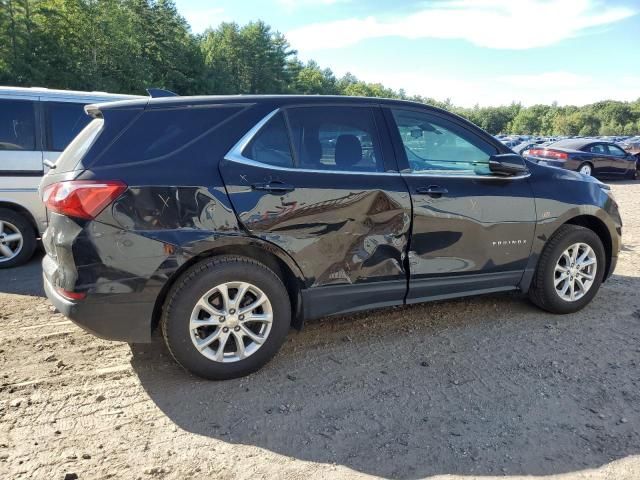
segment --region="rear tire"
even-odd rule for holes
[[[281,279],[273,271],[253,259],[236,256],[224,256],[205,260],[186,271],[171,289],[166,300],[161,321],[162,332],[167,346],[176,361],[187,370],[205,379],[222,380],[245,376],[259,369],[274,356],[286,338],[291,322],[291,306],[288,293]]]
[[[529,291],[529,296],[532,302],[541,308],[552,313],[565,314],[578,311],[588,304],[596,294],[602,282],[606,265],[606,259],[603,245],[597,234],[591,230],[580,226],[566,224],[560,227],[549,240],[540,257],[533,281]],[[572,261],[571,255],[575,246],[576,254]],[[565,285],[569,285],[568,289],[563,292]],[[580,262],[581,256],[585,256],[584,260]],[[573,300],[569,298],[576,292]],[[582,264],[586,265],[581,269]]]
[[[23,264],[30,260],[37,245],[35,229],[29,220],[22,215],[10,209],[0,208],[0,268],[12,268]]]
[[[579,166],[578,171],[578,172],[588,176],[592,176],[593,174],[593,166],[588,163],[584,163]]]

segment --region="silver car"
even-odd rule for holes
[[[85,104],[137,98],[141,97],[105,93],[56,90],[39,88],[0,87],[0,268],[7,268],[22,264],[30,259],[36,247],[38,238],[48,225],[46,211],[38,196],[37,190],[41,177],[55,161],[67,145],[84,127],[91,120],[84,112]]]

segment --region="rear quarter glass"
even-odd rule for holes
[[[88,160],[85,166],[92,169],[106,167],[131,165],[142,162],[149,163],[162,160],[180,160],[186,155],[189,147],[208,135],[243,108],[239,106],[213,105],[212,106],[146,110],[140,115],[102,152],[96,152],[97,157]],[[109,116],[105,115],[105,128],[109,130]]]
[[[56,162],[55,172],[60,173],[74,170],[78,164],[98,137],[103,129],[104,123],[103,119],[97,118],[92,121],[73,139],[60,156]]]

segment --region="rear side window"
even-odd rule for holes
[[[269,165],[283,167],[292,167],[293,163],[292,159],[288,134],[285,121],[282,113],[278,113],[263,127],[243,151],[243,155],[248,158]]]
[[[161,110],[147,110],[135,120],[133,124],[127,128],[117,140],[115,145],[102,155],[98,161],[100,166],[131,163],[158,160],[177,154],[201,138],[242,108],[237,106],[222,107],[196,108],[192,107]]]
[[[603,144],[596,144],[589,147],[588,146],[588,150],[590,153],[601,154],[605,154],[605,156],[608,152]]]
[[[31,151],[35,150],[35,115],[34,102],[25,100],[0,100],[0,151],[5,150],[20,150]]]
[[[84,104],[78,103],[70,103],[46,102],[46,109],[47,151],[63,151],[71,141],[92,119],[84,112]]]
[[[371,109],[367,107],[316,106],[312,107],[295,107],[287,110],[293,141],[299,163],[298,167],[304,169],[367,172],[384,171],[379,137]]]

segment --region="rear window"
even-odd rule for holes
[[[104,123],[103,119],[94,119],[78,134],[58,158],[56,162],[56,173],[69,171],[73,170],[83,157],[96,139],[101,131]]]
[[[35,150],[35,117],[34,102],[26,100],[0,100],[0,151],[5,150],[18,150],[31,151]]]
[[[144,161],[160,160],[178,154],[201,138],[242,108],[237,106],[217,106],[213,107],[193,107],[162,110],[148,110],[135,120],[133,124],[126,129],[111,148],[101,155],[97,161],[101,166],[132,163]]]
[[[71,141],[92,119],[84,112],[84,104],[80,103],[69,103],[47,102],[46,115],[47,150],[52,151],[63,151]]]

